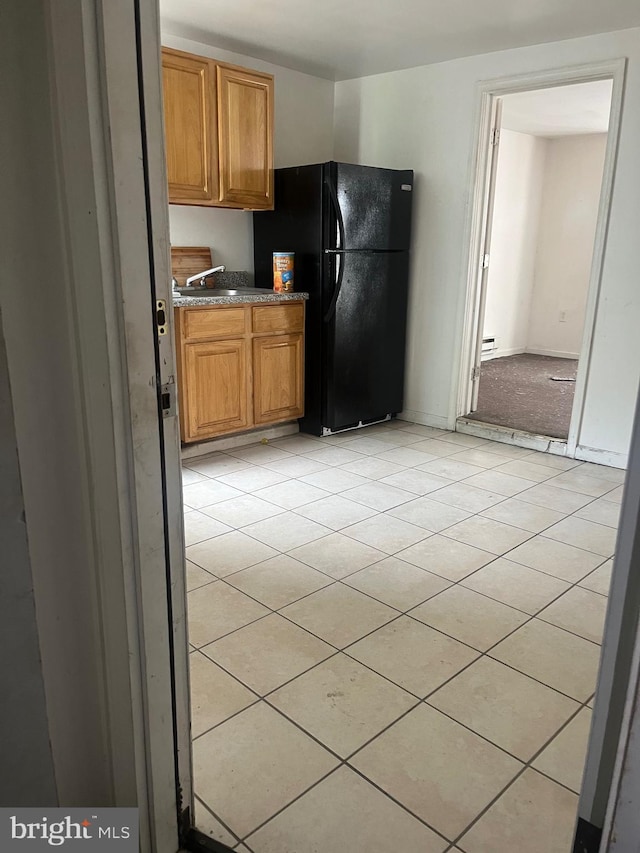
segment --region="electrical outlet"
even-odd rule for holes
[[[559,322],[564,324],[567,320],[567,314],[566,310],[561,310],[559,313]]]

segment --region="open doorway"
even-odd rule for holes
[[[588,374],[588,363],[597,304],[598,272],[608,207],[608,191],[603,178],[608,157],[609,124],[612,111],[613,79],[609,78],[531,87],[491,98],[491,131],[483,171],[486,176],[482,206],[482,232],[479,275],[473,277],[475,306],[466,393],[463,399],[458,426],[480,435],[489,424],[495,437],[553,442],[555,452],[572,456],[576,444]]]
[[[546,749],[554,744],[543,739],[550,734],[553,738],[561,736],[567,717],[563,717],[561,706],[557,714],[550,710],[550,703],[544,697],[549,695],[545,689],[537,691],[538,696],[544,696],[540,702],[535,703],[532,692],[536,686],[529,685],[530,690],[526,693],[520,706],[522,714],[519,727],[512,726],[513,716],[509,716],[512,705],[501,699],[505,692],[486,690],[487,679],[480,673],[477,681],[468,677],[471,668],[463,667],[453,674],[464,679],[467,672],[466,682],[448,680],[446,684],[442,682],[418,690],[420,695],[404,690],[415,705],[388,726],[380,723],[380,702],[374,701],[377,698],[375,688],[368,692],[359,706],[367,724],[382,726],[366,744],[349,754],[344,761],[340,757],[335,760],[335,769],[318,779],[314,785],[302,790],[299,796],[289,788],[282,786],[281,795],[286,801],[278,811],[274,811],[258,829],[243,830],[235,822],[235,834],[228,841],[236,849],[269,850],[282,850],[285,846],[279,842],[284,835],[284,826],[290,839],[297,828],[299,835],[308,840],[307,848],[314,846],[316,849],[338,850],[343,843],[350,838],[346,830],[352,820],[351,828],[359,844],[374,850],[373,844],[369,845],[369,839],[375,835],[377,849],[400,848],[410,853],[412,851],[452,849],[460,836],[460,849],[470,849],[470,845],[476,846],[476,842],[464,840],[467,827],[477,835],[487,826],[483,821],[494,821],[493,826],[496,827],[495,814],[515,815],[521,825],[524,823],[524,832],[529,832],[529,827],[533,824],[537,835],[545,826],[540,827],[539,816],[543,812],[530,810],[531,819],[529,823],[519,820],[522,813],[520,803],[535,803],[536,791],[541,791],[542,802],[559,803],[566,813],[576,800],[566,794],[558,796],[558,785],[549,784],[550,781],[539,784],[534,791],[526,787],[527,779],[540,781],[520,759],[508,754],[507,747],[519,754],[528,750],[529,756],[534,749]],[[108,467],[111,457],[91,456],[104,461],[90,481],[95,487],[94,496],[105,500],[113,493],[113,499],[104,504],[101,502],[89,502],[97,521],[102,524],[95,524],[101,542],[111,537],[111,529],[117,525],[107,525],[104,517],[100,518],[100,510],[105,506],[110,513],[113,505],[114,509],[120,509],[120,506],[116,507],[116,497],[135,499],[137,515],[134,518],[133,511],[125,512],[126,504],[122,500],[122,515],[113,513],[125,528],[131,518],[136,524],[130,538],[140,553],[140,572],[122,575],[127,583],[123,587],[132,587],[126,600],[124,595],[121,597],[127,606],[131,601],[131,627],[124,617],[129,617],[129,612],[122,611],[122,621],[104,619],[103,627],[111,636],[118,634],[131,643],[122,643],[124,655],[133,661],[131,665],[131,684],[137,694],[139,683],[144,685],[144,705],[149,707],[149,713],[139,714],[143,721],[149,718],[149,726],[138,739],[138,728],[134,737],[120,749],[117,749],[122,741],[114,739],[113,756],[126,759],[135,745],[135,752],[148,762],[137,784],[140,791],[149,781],[150,795],[156,805],[155,814],[149,816],[155,820],[155,826],[164,820],[173,827],[176,815],[173,800],[169,799],[168,807],[158,799],[163,789],[173,790],[172,796],[178,799],[181,792],[186,801],[189,793],[183,789],[176,792],[176,775],[173,773],[173,738],[171,731],[167,732],[173,725],[171,707],[166,707],[165,697],[170,696],[171,682],[175,685],[175,706],[181,705],[183,680],[174,676],[178,672],[180,661],[186,658],[186,641],[183,648],[177,642],[173,645],[176,655],[175,673],[168,664],[170,644],[166,640],[170,618],[174,629],[178,625],[182,631],[184,620],[180,608],[169,608],[168,589],[178,590],[171,603],[181,594],[178,574],[181,576],[184,568],[183,560],[171,559],[171,534],[177,530],[178,505],[173,501],[174,486],[178,486],[178,476],[172,476],[172,470],[177,454],[177,442],[170,440],[172,430],[175,438],[175,415],[168,410],[166,418],[162,418],[161,407],[155,404],[166,401],[156,399],[156,391],[162,391],[162,397],[166,395],[171,401],[170,391],[165,392],[159,382],[148,381],[155,376],[153,361],[158,351],[162,357],[157,360],[165,367],[171,370],[170,334],[156,340],[155,330],[149,321],[150,295],[156,295],[153,289],[140,287],[140,282],[149,279],[149,248],[154,234],[146,224],[144,215],[139,215],[146,202],[154,214],[161,205],[164,183],[161,179],[154,180],[158,163],[162,161],[158,140],[161,138],[160,112],[158,105],[159,82],[153,76],[149,83],[150,96],[144,101],[150,108],[145,116],[148,133],[146,135],[150,151],[146,162],[148,196],[145,198],[145,187],[140,187],[141,181],[131,189],[130,173],[144,160],[138,156],[130,156],[129,143],[143,138],[140,133],[130,132],[130,126],[125,124],[126,133],[121,132],[123,123],[131,120],[131,112],[121,107],[137,100],[131,98],[131,81],[135,76],[125,75],[124,82],[128,85],[110,86],[106,94],[110,97],[106,102],[109,111],[104,117],[112,119],[111,127],[114,132],[108,137],[107,134],[97,134],[101,139],[109,139],[114,148],[114,162],[118,168],[113,169],[113,185],[119,191],[116,193],[118,219],[114,219],[108,215],[111,211],[105,205],[105,215],[100,217],[104,231],[96,232],[99,238],[117,224],[118,250],[122,255],[118,276],[111,274],[111,268],[106,259],[104,279],[113,287],[113,291],[105,288],[104,293],[108,297],[103,300],[113,306],[115,332],[113,332],[115,357],[110,362],[99,358],[100,352],[94,352],[94,350],[99,350],[99,347],[94,347],[93,324],[87,324],[83,332],[83,346],[95,355],[95,361],[106,368],[123,362],[131,370],[127,378],[131,383],[125,394],[117,396],[119,374],[114,379],[114,399],[119,403],[120,398],[129,403],[128,393],[132,404],[131,441],[120,440],[120,433],[114,429],[115,440],[110,439],[110,443],[118,450],[113,456],[119,461],[120,456],[133,458],[136,467],[129,476],[124,476],[107,489],[105,487],[106,478],[98,476]],[[564,531],[558,527],[565,519],[558,520],[546,513],[546,522],[553,528],[553,535],[544,537],[546,540],[560,541],[559,547],[575,535],[576,527],[579,526],[580,543],[590,553],[602,558],[601,564],[591,571],[596,560],[585,558],[581,566],[575,569],[574,579],[584,572],[586,573],[577,586],[591,590],[587,584],[598,586],[607,570],[604,555],[598,552],[611,547],[607,544],[606,535],[611,541],[610,532],[597,540],[587,538],[585,530],[592,530],[585,525],[592,518],[601,519],[593,523],[601,526],[613,526],[605,523],[612,520],[613,509],[608,504],[618,505],[620,489],[612,477],[620,475],[601,469],[600,474],[605,476],[591,476],[597,473],[597,467],[581,466],[581,463],[573,463],[571,460],[554,460],[561,474],[542,470],[535,471],[538,468],[547,468],[547,465],[538,464],[541,457],[531,454],[531,459],[524,463],[526,472],[544,479],[543,486],[548,480],[554,481],[543,490],[525,480],[517,485],[525,494],[521,503],[527,503],[534,508],[528,511],[515,501],[505,507],[509,500],[506,493],[503,501],[497,491],[486,499],[493,502],[493,507],[481,508],[487,504],[474,502],[475,512],[468,511],[469,518],[456,521],[460,516],[446,508],[455,509],[462,506],[462,501],[470,508],[472,496],[479,497],[477,484],[487,480],[482,471],[474,471],[474,468],[483,467],[485,470],[511,464],[500,459],[502,447],[492,446],[490,443],[469,440],[469,438],[454,433],[435,435],[428,428],[404,423],[386,424],[376,435],[382,444],[394,445],[391,448],[360,444],[356,447],[323,447],[322,450],[342,450],[360,454],[356,462],[362,471],[368,469],[375,476],[366,478],[377,482],[393,477],[394,488],[410,492],[409,497],[397,506],[386,511],[379,505],[378,512],[372,513],[368,528],[379,537],[378,529],[411,531],[410,525],[422,526],[431,510],[431,523],[439,526],[423,528],[427,531],[416,544],[427,543],[429,563],[422,556],[416,558],[425,563],[424,576],[419,572],[421,565],[415,564],[416,571],[411,569],[413,563],[407,563],[406,542],[398,541],[390,543],[389,559],[385,556],[373,565],[386,564],[382,567],[388,585],[383,586],[381,592],[376,592],[378,569],[372,569],[367,575],[367,585],[371,593],[370,600],[378,595],[395,595],[398,616],[386,623],[379,630],[388,632],[387,624],[411,623],[415,637],[418,631],[425,635],[418,624],[424,624],[431,638],[436,667],[427,667],[426,677],[439,670],[438,679],[446,678],[449,667],[465,659],[456,642],[473,652],[464,654],[474,654],[473,649],[478,652],[477,663],[485,668],[489,663],[490,640],[495,638],[495,633],[487,640],[485,635],[483,640],[484,627],[500,631],[500,644],[507,638],[501,632],[509,630],[509,608],[517,611],[515,615],[511,614],[515,621],[514,633],[525,628],[531,622],[539,631],[544,630],[552,638],[553,650],[557,654],[558,644],[554,640],[553,620],[567,624],[566,611],[556,604],[555,611],[543,613],[539,621],[552,626],[548,631],[534,621],[535,615],[529,620],[526,612],[468,587],[482,580],[475,572],[483,571],[485,567],[474,560],[475,551],[468,551],[473,545],[467,547],[467,539],[482,544],[482,538],[488,547],[501,549],[499,555],[497,551],[485,551],[486,567],[496,563],[492,555],[499,559],[501,554],[510,553],[511,557],[529,559],[522,551],[514,555],[513,551],[520,545],[503,550],[513,544],[502,538],[499,544],[496,533],[506,526],[525,531],[525,524],[531,527],[535,524],[534,530],[539,528],[540,515],[535,501],[529,500],[537,496],[545,502],[540,508],[543,511],[551,506],[549,491],[564,492],[564,507],[584,505],[573,513],[576,517],[572,525],[564,525]],[[205,796],[212,809],[221,813],[229,825],[232,821],[230,799],[224,800],[215,790],[217,784],[230,786],[234,783],[238,792],[238,800],[245,804],[251,801],[249,786],[244,786],[233,749],[244,749],[248,759],[242,771],[258,790],[259,796],[255,800],[262,808],[265,800],[265,792],[273,792],[276,772],[285,777],[285,781],[291,783],[292,774],[286,775],[288,768],[276,761],[265,767],[264,763],[261,765],[256,759],[259,748],[273,748],[278,759],[281,753],[288,757],[295,752],[304,770],[311,762],[307,760],[308,753],[294,749],[279,750],[273,738],[258,737],[265,734],[265,727],[260,732],[257,727],[251,729],[251,741],[247,749],[247,740],[234,739],[230,733],[233,727],[242,723],[241,714],[260,713],[277,721],[282,729],[288,727],[286,714],[280,714],[279,718],[266,711],[269,700],[257,701],[236,714],[227,708],[229,716],[200,735],[202,745],[200,765],[213,779],[209,786],[206,777],[196,776],[196,782],[203,782],[203,787],[197,790]],[[537,648],[531,643],[531,634],[519,634],[521,651],[515,664],[531,673],[531,680],[540,686],[541,681],[553,681],[559,683],[561,688],[573,690],[576,684],[569,685],[563,673],[539,673],[533,667],[537,668],[544,655],[540,653],[540,645]],[[106,421],[103,398],[96,393],[96,371],[91,375],[91,368],[95,367],[92,359],[82,364],[82,359],[78,359],[84,372],[82,374],[85,395],[79,402],[87,402],[92,419],[87,423],[99,426],[101,418]],[[406,673],[406,667],[416,669],[424,664],[425,643],[415,643],[416,653],[411,654],[406,645],[399,649],[395,660],[389,661],[385,667],[396,680]],[[73,292],[74,299],[73,307],[76,308],[81,321],[89,315],[89,308],[92,311],[102,307],[102,299],[95,299],[95,292],[87,292],[86,287],[78,286]],[[322,744],[336,737],[335,727],[321,736],[312,737],[317,720],[297,720],[295,731],[298,733],[298,742],[304,739],[306,729],[310,730],[309,739],[317,746],[316,754],[322,755]],[[209,588],[217,588],[230,594],[231,582],[226,579],[236,574],[221,571],[221,559],[219,557],[212,565],[214,572],[209,579],[205,573],[205,579]],[[352,466],[351,462],[344,462],[345,457],[334,454],[324,456],[324,464],[330,467],[326,478],[327,485],[336,486],[341,471],[346,470],[346,465]],[[594,623],[592,612],[583,607],[584,596],[579,590],[555,585],[562,596],[572,593],[573,600],[582,617],[579,627],[582,628],[585,620],[590,631]],[[86,247],[85,212],[79,209],[79,205],[74,204],[75,218],[69,217],[74,245],[80,245],[83,239]],[[133,706],[133,714],[131,714],[127,693],[117,693],[113,688],[110,692],[110,710],[122,706],[126,716],[138,716],[138,703]],[[60,122],[67,132],[62,141],[65,143],[64,153],[75,158],[65,162],[77,162],[78,133],[71,140],[74,124]],[[465,560],[455,559],[454,571],[457,568],[461,574],[470,569],[459,582],[448,583],[442,572],[447,571],[452,575],[451,569],[447,569],[447,555],[463,552],[468,556]],[[479,613],[484,612],[484,621],[478,626],[474,636],[470,634],[473,629],[472,623],[456,625],[456,615],[460,610],[455,608],[455,598],[463,604],[464,612],[470,619],[477,619]],[[157,285],[158,285],[158,295],[168,298],[168,275],[160,275],[166,268],[163,269],[160,256],[169,255],[159,251]],[[159,214],[155,219],[156,245],[167,247],[165,219]],[[575,712],[584,716],[587,712],[583,700],[588,694],[586,689],[583,693],[582,685],[576,685],[580,710],[576,711],[575,706],[563,702],[569,716]],[[386,682],[386,694],[392,698],[383,708],[386,714],[399,707],[393,697],[405,695],[397,691],[404,689],[398,684],[397,689],[389,689],[388,685],[393,686],[392,679]],[[119,558],[111,560],[104,559],[104,577],[120,582],[118,577]],[[109,74],[119,72],[123,68],[123,52],[116,47],[107,54],[118,58],[106,66]],[[212,703],[230,699],[230,688],[217,689],[213,681],[202,686],[211,688]],[[341,697],[335,689],[324,691],[325,706],[340,711]],[[113,40],[118,36],[121,43],[128,47],[131,54],[134,39],[123,39],[115,27],[101,27],[100,32],[109,34]],[[131,787],[116,792],[120,801],[134,802],[137,780],[133,780]],[[103,433],[98,429],[86,430],[92,452],[103,441]],[[381,668],[390,644],[381,641],[378,634],[378,648],[381,651],[378,661],[368,657],[371,662]],[[165,429],[165,468],[161,464],[159,451],[152,455],[154,447],[161,446],[159,437]],[[398,478],[389,473],[389,468],[378,465],[377,462],[389,462],[405,469]],[[429,776],[425,776],[425,768],[444,779],[444,787],[435,789]],[[281,442],[280,451],[303,459],[302,468],[309,465],[303,461],[319,451],[291,454],[292,445],[283,451]],[[487,731],[487,719],[507,722],[499,732]],[[358,721],[356,715],[346,716],[346,727],[337,731],[341,737],[344,732],[354,731],[353,720]],[[486,701],[486,694],[497,696],[498,708],[503,716],[497,715]],[[317,842],[320,831],[337,833],[330,841],[335,841],[334,844]],[[68,169],[69,176],[86,178],[91,176],[91,170]],[[353,654],[345,651],[346,645],[326,660],[343,660],[342,654],[354,660]],[[347,486],[342,478],[343,492],[350,492],[345,500],[353,500],[353,479]],[[302,713],[308,709],[317,711],[320,703],[313,704],[312,702],[299,703]],[[428,478],[422,477],[421,474],[432,474],[429,492],[425,501],[422,493]],[[551,568],[552,572],[557,572],[558,561],[552,555],[546,566]],[[512,731],[526,739],[513,744],[508,744]],[[266,456],[253,461],[265,464],[255,464],[254,468],[268,469]],[[162,526],[166,527],[167,559],[161,546],[163,536]],[[218,476],[209,476],[208,479],[211,480],[211,489],[217,488],[215,481],[222,482],[219,467]],[[193,655],[200,663],[206,663],[206,654],[199,650]],[[553,776],[558,771],[548,754],[545,758]],[[410,519],[405,525],[395,524],[391,519],[403,516]],[[424,601],[414,607],[410,597],[419,593]],[[126,335],[127,350],[116,333],[122,328]],[[299,467],[299,459],[285,458],[287,466]],[[214,832],[222,834],[223,824],[216,824],[213,819],[211,825]],[[497,799],[507,792],[507,800],[497,800],[487,805],[487,800],[495,794]],[[576,670],[577,657],[574,653],[569,660],[572,672]],[[174,722],[178,741],[181,733],[181,722],[179,718]],[[449,690],[449,705],[443,692],[436,698],[436,692],[442,688]],[[178,743],[178,764],[183,755],[189,755],[188,749],[181,750]],[[167,850],[167,845],[160,846],[154,838],[153,849],[161,851]],[[505,590],[506,584],[501,580],[495,585],[499,593]],[[87,263],[94,263],[94,257],[100,260],[97,251],[87,257]],[[226,753],[215,748],[222,741],[229,748]],[[352,629],[356,620],[341,619],[343,623]],[[237,512],[233,514],[234,525],[241,526],[241,521]],[[439,653],[445,647],[458,651],[449,655]],[[102,114],[103,98],[95,97],[92,102],[100,106]],[[508,849],[499,842],[493,843],[493,850]],[[420,492],[411,492],[410,484],[419,483]],[[410,808],[420,809],[421,813],[414,820]],[[421,452],[436,458],[424,463]],[[430,836],[427,820],[437,825]],[[557,824],[547,820],[543,823],[556,831]],[[402,775],[395,770],[399,765],[400,769],[406,764],[407,772]],[[517,578],[514,584],[521,592],[524,585]],[[102,171],[96,170],[96,187],[101,179]],[[320,440],[325,446],[333,443],[330,437]],[[107,557],[114,553],[103,546],[102,553]],[[256,825],[261,817],[254,814],[249,817]],[[484,573],[485,590],[490,588],[490,581]],[[477,684],[484,691],[485,703],[481,704],[481,690],[476,688]],[[157,508],[166,490],[165,506]],[[216,621],[216,614],[212,611],[208,616],[210,622]],[[113,655],[104,658],[110,667],[113,661]],[[109,713],[110,728],[114,727],[114,716]],[[135,670],[138,669],[145,675],[135,679]],[[539,602],[547,608],[555,604],[547,601]],[[514,661],[514,649],[512,639],[510,661]],[[236,682],[222,678],[228,685],[239,683],[239,680],[236,678]],[[469,709],[474,712],[474,720],[466,716]],[[439,633],[440,645],[435,642],[434,632]],[[165,621],[164,633],[159,630],[159,623]],[[441,590],[443,598],[438,599],[440,592],[435,591],[444,584],[444,589]],[[253,463],[248,462],[242,470],[250,470]],[[118,775],[116,779],[124,778],[121,770],[117,766]],[[485,798],[480,802],[471,800],[479,795]],[[464,607],[464,599],[471,600],[471,606]],[[157,75],[157,63],[149,63]],[[350,441],[354,444],[361,439],[356,435]],[[467,695],[462,694],[463,684],[468,687]],[[508,482],[504,476],[501,479],[504,489]],[[457,484],[455,481],[472,480],[470,483]],[[329,754],[335,757],[338,751],[334,748]],[[559,708],[560,700],[556,697],[555,709]],[[555,725],[546,729],[548,719]],[[356,640],[356,644],[366,640],[366,636]],[[244,837],[248,839],[249,848],[243,844]],[[350,678],[345,679],[346,687],[352,683]],[[361,620],[359,630],[367,629]],[[358,772],[351,769],[349,762],[356,766]],[[111,613],[116,609],[110,603],[111,609],[105,613]],[[273,843],[265,840],[268,832]],[[436,476],[449,481],[445,485]],[[368,494],[371,494],[370,484],[366,483]],[[347,586],[352,586],[355,582],[348,579]],[[451,691],[457,690],[457,702]],[[327,814],[331,815],[331,821],[323,819]],[[303,851],[302,844],[297,844],[296,849]],[[565,823],[571,834],[572,824]],[[80,278],[74,282],[80,285],[84,284]],[[452,550],[445,550],[443,540],[447,540],[447,548]],[[539,575],[529,575],[539,582]],[[142,651],[138,652],[137,642],[140,642]],[[426,814],[424,810],[429,806],[431,814]],[[513,524],[500,521],[500,518],[509,520]],[[465,636],[472,644],[462,642]],[[369,678],[369,684],[380,681]],[[566,466],[571,469],[568,473],[562,470]],[[125,9],[133,17],[133,9]],[[158,315],[154,314],[154,322],[158,323]],[[224,461],[224,456],[216,457],[218,461]],[[120,415],[113,415],[114,424]],[[402,577],[411,582],[402,584]],[[264,616],[264,621],[271,618],[270,614]],[[111,386],[105,383],[105,387],[111,392]],[[476,580],[466,581],[467,577],[474,577]],[[291,710],[292,716],[297,716],[297,711]],[[367,814],[367,821],[362,820],[362,815]],[[333,586],[329,581],[324,589]],[[103,268],[96,262],[96,270]],[[128,409],[126,405],[121,406],[126,413]],[[566,528],[573,525],[573,533]],[[414,615],[407,615],[409,607]],[[451,615],[449,625],[446,622],[446,618]],[[308,816],[306,823],[300,816]],[[159,373],[159,378],[164,379],[164,373]],[[262,838],[255,840],[259,831]],[[98,57],[95,59],[95,67],[98,67]],[[136,121],[140,118],[134,109]],[[71,201],[76,198],[70,191]],[[389,497],[393,492],[384,490]],[[381,538],[377,542],[384,548]],[[269,730],[266,734],[270,736],[274,730]],[[508,823],[505,832],[512,828]],[[152,60],[157,58],[152,50]],[[290,547],[285,556],[290,557]],[[344,576],[350,578],[357,572]],[[567,765],[563,760],[561,770]],[[480,611],[483,602],[485,607],[484,611]],[[561,744],[557,745],[562,756]],[[540,590],[540,583],[536,584],[536,589]],[[151,849],[151,841],[145,849]],[[450,634],[456,633],[461,640]],[[118,682],[110,681],[111,687]],[[115,243],[113,235],[108,238]],[[129,670],[126,670],[127,680],[129,678]],[[72,31],[81,31],[79,26]],[[105,246],[110,241],[105,237]],[[248,566],[247,571],[252,571],[252,566]],[[500,618],[496,618],[497,613],[502,613]],[[533,764],[525,755],[528,764]],[[435,790],[437,795],[428,795]],[[471,661],[471,665],[475,665],[476,659]],[[575,641],[568,641],[575,647]],[[553,684],[546,685],[553,690]],[[436,702],[443,710],[436,708]],[[431,721],[437,721],[437,728]],[[289,683],[290,691],[294,682]],[[117,324],[122,319],[122,327]],[[155,438],[154,446],[150,438]],[[300,674],[300,678],[305,677],[305,673]],[[128,732],[122,724],[126,736]],[[510,788],[510,780],[515,784]],[[426,471],[422,466],[429,465]],[[238,840],[238,835],[241,835],[242,841]],[[132,223],[139,225],[131,228]],[[380,490],[374,489],[379,496]],[[349,536],[353,541],[356,541],[352,535]],[[496,472],[498,478],[502,472]],[[440,768],[444,768],[444,772],[439,772]],[[389,835],[393,835],[388,844]],[[318,462],[317,456],[312,461]],[[578,473],[571,473],[574,468]],[[577,494],[577,498],[572,498],[572,495]],[[449,521],[449,528],[444,522]],[[524,620],[520,625],[517,620]],[[79,51],[70,54],[78,55]],[[111,587],[107,587],[106,591],[109,592]],[[430,691],[428,702],[427,691]],[[113,42],[109,42],[109,47],[111,47]],[[566,541],[560,539],[562,535]],[[109,82],[111,82],[111,77],[109,77]],[[131,583],[129,583],[129,578],[131,578]]]
[[[572,835],[591,709],[623,474],[418,424],[395,420],[359,431],[327,436],[286,435],[245,446],[212,444],[206,456],[188,455],[183,472],[186,542],[195,826],[226,849],[330,851],[354,836],[362,848],[414,851],[476,844],[475,827],[508,782],[536,761],[536,768],[502,801],[507,812],[520,796],[550,798],[558,804],[552,832],[568,850]],[[500,817],[500,804],[478,831],[498,838],[513,831]],[[567,737],[574,743],[560,773],[553,764]],[[538,666],[551,647],[553,666]],[[579,614],[587,607],[591,615],[586,629]]]
[[[469,415],[471,419],[567,440],[582,341],[610,113],[612,80],[606,80],[508,95],[502,99],[500,131],[496,140],[498,153],[491,228],[491,249],[481,336],[481,359],[477,399]]]

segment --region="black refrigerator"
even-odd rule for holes
[[[256,287],[272,287],[272,252],[295,252],[294,289],[308,292],[305,337],[305,415],[300,421],[300,430],[318,436],[376,422],[403,410],[403,399],[413,172],[332,162],[275,170],[275,211],[253,213]]]

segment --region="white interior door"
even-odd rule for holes
[[[489,272],[492,227],[494,207],[499,147],[502,106],[502,98],[494,97],[492,101],[492,113],[490,127],[491,134],[486,172],[486,198],[484,214],[482,247],[480,267],[478,273],[479,281],[477,301],[475,340],[471,378],[472,388],[470,412],[475,412],[478,407],[482,346]]]

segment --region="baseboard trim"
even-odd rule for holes
[[[531,354],[545,356],[578,360],[581,353],[533,348],[527,348],[523,351],[527,354]]]
[[[613,451],[601,450],[582,445],[577,445],[575,453],[575,458],[580,460],[622,469],[628,468],[628,454],[619,453]]]
[[[512,356],[510,355],[524,354],[526,350],[520,347],[504,348],[504,349],[498,346],[495,351],[486,356],[482,358],[482,361],[486,361],[491,360],[498,358]]]
[[[602,830],[580,817],[578,819],[573,849],[573,853],[598,853],[600,846],[602,834]]]
[[[524,448],[563,456],[567,456],[567,442],[561,439],[529,433],[509,428],[468,419],[461,417],[456,421],[456,431],[467,434]]]
[[[263,439],[268,440],[299,433],[298,421],[295,421],[264,428],[260,428],[250,431],[197,443],[185,445],[181,448],[181,456],[183,460],[191,459],[211,454],[215,452],[228,450],[261,442]]]
[[[409,422],[432,427],[439,429],[451,431],[455,431],[455,422],[452,423],[449,418],[443,416],[431,415],[423,412],[412,410],[404,410],[396,416],[399,419]]]

